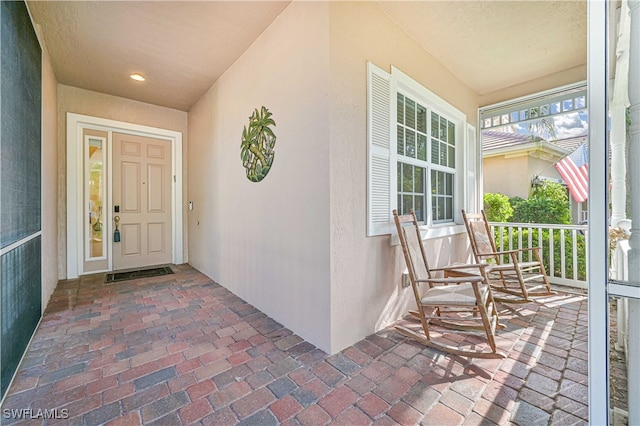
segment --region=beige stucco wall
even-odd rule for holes
[[[528,198],[531,194],[533,177],[537,175],[550,178],[558,179],[561,177],[553,165],[558,158],[547,160],[523,153],[522,155],[483,157],[483,184],[485,193],[501,193],[511,197],[517,196],[523,198]]]
[[[404,263],[399,246],[390,246],[390,236],[366,237],[367,201],[367,60],[390,72],[393,65],[466,114],[468,122],[475,122],[478,104],[477,95],[458,80],[383,13],[374,2],[332,2],[330,6],[330,53],[331,73],[330,114],[331,252],[331,351],[336,352],[387,325],[406,313],[408,307],[415,307],[415,302],[409,288],[401,288],[400,284]],[[466,234],[460,234],[426,242],[433,266],[468,257]]]
[[[183,136],[183,194],[186,200],[187,194],[187,158],[188,150],[187,113],[173,109],[153,105],[64,85],[58,85],[58,128],[57,132],[58,178],[58,264],[59,278],[66,279],[66,142],[66,116],[68,112],[165,129],[181,132]],[[185,263],[188,259],[188,230],[186,220],[183,225],[184,243],[184,253]],[[185,201],[182,213],[186,215],[187,203]]]
[[[58,190],[57,182],[58,172],[57,137],[57,87],[58,83],[54,73],[51,60],[45,47],[43,48],[42,59],[42,150],[41,154],[42,170],[42,213],[41,217],[42,235],[42,308],[44,309],[57,284],[58,278]]]
[[[528,156],[524,155],[507,159],[502,156],[491,157],[483,159],[483,188],[485,193],[500,193],[512,197],[518,196],[525,199],[529,197],[531,189],[531,182],[532,176],[528,174],[529,166],[529,161]]]
[[[190,254],[190,264],[302,337],[324,350],[330,351],[329,304],[330,279],[329,242],[329,134],[328,83],[329,74],[328,7],[325,3],[293,2],[210,89],[188,113],[190,147],[188,156],[189,198],[194,204],[193,211],[188,211]],[[239,155],[242,131],[254,109],[265,105],[274,114],[276,139],[274,164],[263,182],[252,183],[247,178]]]
[[[557,179],[561,178],[557,170],[554,166],[555,162],[559,161],[560,157],[555,157],[547,159],[539,158],[532,156],[529,158],[528,171],[531,180],[535,175]]]

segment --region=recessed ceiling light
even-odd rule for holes
[[[145,77],[141,74],[137,73],[132,73],[131,75],[130,73],[130,78],[137,81],[145,81]]]

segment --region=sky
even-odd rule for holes
[[[588,131],[588,126],[587,111],[581,111],[559,116],[555,116],[554,119],[555,130],[557,139],[561,139],[586,135]]]

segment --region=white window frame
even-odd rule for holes
[[[461,223],[461,208],[467,208],[466,201],[469,197],[469,187],[466,182],[469,172],[466,168],[469,159],[464,155],[469,132],[465,114],[392,65],[390,74],[368,62],[369,92],[368,112],[369,116],[369,134],[368,147],[369,151],[368,198],[368,236],[393,234],[394,228],[391,211],[397,208],[397,162],[425,167],[425,220],[423,227],[426,238],[448,235],[465,231]],[[397,154],[397,96],[398,92],[427,108],[427,162]],[[431,111],[455,124],[455,169],[431,163],[431,135],[430,131]],[[434,223],[432,213],[431,170],[454,172],[453,222]],[[388,194],[383,198],[378,190],[387,177],[374,173],[373,160],[380,164],[388,160]],[[376,75],[380,81],[385,80],[382,90],[372,89],[372,75]],[[388,106],[389,112],[387,118],[374,109],[376,104]],[[381,148],[380,138],[381,134],[388,135],[388,143],[386,148]],[[380,211],[388,206],[388,213],[381,215]],[[385,102],[381,99],[385,96],[389,97]],[[373,141],[374,136],[379,139]]]

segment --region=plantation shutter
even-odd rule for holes
[[[478,148],[476,144],[476,128],[471,125],[467,125],[466,146],[466,175],[465,196],[466,212],[475,213],[478,211],[478,183],[477,178],[478,152]]]
[[[392,229],[391,210],[392,206],[391,197],[391,134],[390,115],[391,78],[390,74],[368,62],[368,223],[367,236],[390,234]]]

